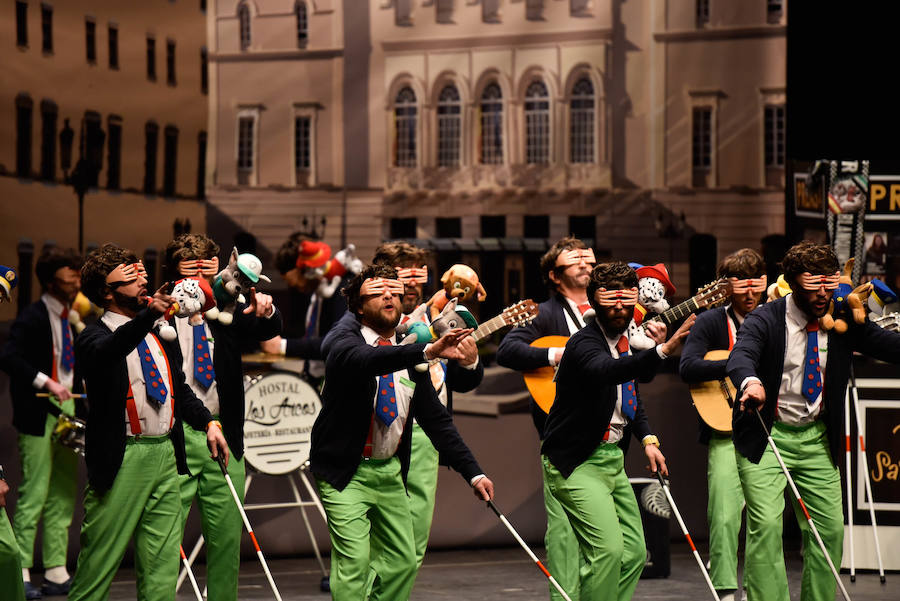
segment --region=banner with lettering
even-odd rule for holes
[[[869,476],[871,481],[873,505],[878,512],[885,511],[900,512],[900,400],[860,400],[861,426],[864,433]],[[857,456],[857,482],[855,498],[856,510],[863,510],[869,508],[865,493],[864,472],[861,456]]]

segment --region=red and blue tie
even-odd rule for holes
[[[397,417],[397,412],[396,399],[394,387],[393,373],[379,376],[378,389],[375,412],[378,417],[386,426],[390,426]],[[379,337],[378,346],[392,346],[391,341]]]
[[[62,351],[60,361],[62,369],[67,372],[71,372],[74,366],[74,356],[68,318],[68,310],[64,309],[61,315],[62,341]]]
[[[208,389],[215,379],[215,372],[210,354],[209,347],[204,324],[192,325],[194,346],[193,350],[194,360],[194,375],[197,382],[204,390]]]
[[[634,419],[637,403],[634,380],[630,380],[621,385],[622,407],[622,413],[630,420]],[[619,340],[616,346],[620,358],[625,357],[629,355],[629,346],[627,337],[622,336]]]
[[[814,403],[819,396],[822,390],[821,369],[819,361],[818,334],[819,327],[817,321],[812,321],[806,325],[807,337],[806,355],[804,362],[802,393],[809,403]]]
[[[152,400],[161,405],[165,403],[168,392],[160,372],[154,360],[150,349],[146,341],[142,339],[137,346],[138,351],[147,392],[148,399]]]

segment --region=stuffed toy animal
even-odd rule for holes
[[[9,267],[0,265],[0,304],[4,301],[11,302],[11,290],[16,287],[18,280],[15,270]]]
[[[785,297],[790,294],[792,291],[789,285],[784,278],[783,273],[777,277],[776,281],[769,285],[767,289],[767,302],[769,302]]]
[[[419,305],[409,316],[408,320],[397,326],[396,331],[398,335],[406,335],[400,344],[405,345],[415,343],[428,343],[438,339],[446,332],[455,328],[477,328],[478,324],[471,312],[462,305],[458,305],[455,298],[448,301],[437,318],[432,321],[430,325],[421,320],[427,310],[426,304]],[[423,362],[415,366],[416,371],[425,372],[429,367],[429,363]]]
[[[179,317],[187,317],[191,325],[202,323],[202,314],[215,307],[215,298],[211,285],[203,278],[186,278],[177,281],[172,291],[171,295],[176,301],[164,315],[158,320],[159,326],[159,334],[164,340],[173,341],[177,336],[176,329],[167,322],[172,316]]]
[[[351,244],[339,251],[316,270],[318,277],[322,277],[316,293],[323,298],[331,298],[337,290],[343,276],[348,272],[355,275],[361,272],[365,265],[357,256],[355,252],[356,248],[354,244]]]
[[[859,324],[864,323],[866,318],[865,305],[873,287],[872,283],[866,283],[854,288],[852,281],[852,274],[855,258],[850,258],[845,264],[843,272],[840,277],[837,289],[835,290],[827,313],[819,319],[819,326],[826,331],[834,330],[841,335],[848,330],[848,318]]]
[[[272,281],[263,274],[261,261],[254,255],[250,253],[238,254],[236,246],[232,251],[228,264],[216,277],[212,287],[216,303],[220,308],[216,311],[207,312],[207,319],[217,319],[224,325],[232,324],[236,302],[247,302],[242,293],[247,292],[261,280],[267,282]]]
[[[645,266],[638,264],[631,264],[638,276],[638,302],[635,306],[633,318],[628,327],[629,345],[636,350],[644,350],[654,347],[656,343],[641,326],[648,313],[661,314],[670,308],[665,296],[674,294],[676,290],[669,277],[666,267],[661,263],[650,266]]]
[[[880,317],[884,314],[885,305],[892,303],[897,302],[898,296],[881,280],[875,279],[871,281],[873,287],[867,302],[867,307],[869,311],[868,316],[871,321]]]
[[[464,302],[475,297],[479,302],[486,300],[486,292],[479,280],[477,273],[469,266],[461,264],[455,264],[442,275],[441,280],[443,287],[434,294],[426,303],[432,322],[436,319],[446,305],[451,299],[455,299],[459,302]]]
[[[104,310],[90,301],[82,292],[78,292],[70,310],[68,317],[68,321],[75,331],[76,334],[81,333],[86,327],[85,319],[91,315],[98,317],[102,316]]]

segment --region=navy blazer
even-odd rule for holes
[[[439,402],[428,372],[419,372],[413,367],[423,361],[424,344],[417,344],[376,347],[366,344],[361,332],[359,320],[345,318],[336,323],[322,343],[326,356],[326,373],[322,396],[322,409],[313,426],[311,437],[310,463],[312,472],[339,490],[343,490],[353,477],[361,461],[373,414],[376,389],[376,377],[407,368],[411,380],[416,384],[410,406],[410,418],[406,422],[397,455],[401,461],[404,483],[409,469],[412,419],[416,419],[446,461],[469,482],[475,476],[483,472],[458,433],[446,408]]]
[[[727,377],[726,365],[727,360],[708,361],[703,358],[708,351],[715,350],[729,350],[729,332],[727,324],[726,307],[719,307],[705,311],[698,316],[684,344],[679,365],[679,370],[682,380],[689,383],[697,383],[715,380]],[[708,444],[713,430],[698,417],[699,434],[698,438],[701,443]]]
[[[763,305],[748,315],[739,332],[738,339],[727,363],[728,375],[738,389],[745,378],[755,376],[761,379],[767,399],[760,413],[768,429],[772,427],[784,365],[786,297]],[[825,421],[832,459],[837,466],[844,451],[843,440],[844,400],[851,367],[852,353],[856,351],[890,363],[900,363],[900,334],[885,330],[867,320],[862,326],[852,322],[846,334],[838,334],[831,330],[828,335],[828,358],[825,371],[823,409],[820,419]],[[733,415],[733,437],[735,448],[751,462],[759,463],[767,445],[766,433],[762,429],[756,416],[749,412],[740,412],[739,403],[735,403]]]
[[[282,326],[282,317],[278,310],[269,318],[259,318],[253,313],[244,315],[243,310],[248,306],[244,303],[236,303],[233,322],[227,326],[216,320],[209,320],[207,324],[214,341],[213,362],[219,400],[219,419],[222,424],[223,432],[232,454],[237,458],[242,458],[244,450],[243,434],[245,411],[245,393],[241,355],[242,342],[248,340],[257,341],[268,340],[279,334]],[[180,327],[191,327],[185,318],[179,321]]]
[[[637,380],[650,381],[662,361],[655,347],[616,359],[612,357],[606,338],[595,320],[570,338],[557,373],[556,398],[548,416],[541,451],[566,479],[577,466],[584,462],[602,442],[617,402],[616,386],[634,379],[637,404],[634,419],[627,423],[619,446],[626,452],[631,432],[640,440],[651,433],[637,385]]]
[[[286,347],[285,356],[294,357],[305,359],[324,359],[325,355],[321,348],[322,341],[330,330],[348,311],[346,298],[341,292],[350,279],[346,274],[341,280],[333,295],[322,300],[318,322],[318,335],[309,337],[291,338],[286,339]]]
[[[530,347],[531,342],[541,337],[554,335],[569,337],[570,333],[564,310],[565,298],[558,294],[553,294],[549,300],[539,304],[537,317],[527,326],[513,328],[502,339],[498,348],[496,357],[498,365],[518,371],[528,371],[549,366],[548,352],[546,348]],[[532,420],[539,435],[543,440],[547,416],[532,398],[531,405]]]
[[[160,313],[144,307],[131,321],[122,325],[113,332],[101,319],[84,330],[75,343],[76,360],[82,366],[88,395],[89,409],[85,442],[85,457],[90,485],[102,493],[111,487],[123,460],[126,444],[126,400],[129,383],[126,361],[127,356],[151,330]],[[175,417],[170,435],[174,448],[178,473],[189,474],[185,458],[184,436],[181,421],[183,420],[196,430],[204,432],[212,416],[186,383],[182,368],[182,355],[177,341],[168,342],[158,337],[167,358],[173,388],[169,402],[174,402]]]
[[[53,367],[52,334],[47,306],[41,299],[27,307],[18,315],[11,328],[9,338],[0,353],[0,367],[10,375],[10,389],[13,405],[13,424],[20,433],[38,436],[44,436],[45,432],[49,400],[35,397],[38,391],[32,384],[39,371],[50,377]],[[75,398],[76,416],[85,419],[88,412],[82,399]],[[76,360],[73,388],[73,392],[80,392],[82,388],[80,369]]]

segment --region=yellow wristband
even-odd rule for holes
[[[651,444],[656,445],[658,448],[660,445],[659,439],[654,435],[647,435],[642,439],[642,443],[644,447],[645,447]]]
[[[211,420],[207,425],[207,432],[211,426],[214,425],[218,427],[220,431],[222,430],[222,426],[219,420]]]

